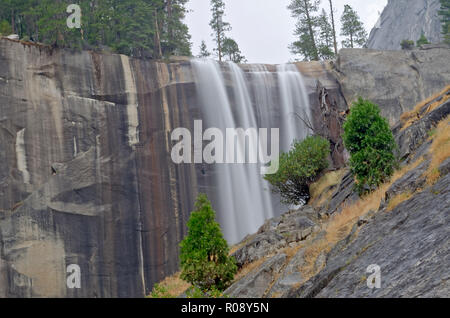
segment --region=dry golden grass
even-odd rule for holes
[[[370,210],[376,211],[379,209],[381,202],[390,186],[396,181],[409,171],[416,168],[423,161],[423,158],[395,172],[390,181],[380,186],[377,190],[355,202],[351,204],[344,206],[342,212],[334,215],[323,225],[326,233],[323,239],[317,241],[306,247],[305,252],[305,261],[303,266],[299,270],[302,274],[304,278],[303,282],[308,280],[315,275],[317,270],[314,266],[318,257],[322,253],[327,253],[340,241],[349,235],[353,227],[357,222],[360,217],[366,215]]]
[[[413,193],[409,191],[403,193],[401,193],[397,195],[390,199],[388,204],[387,211],[391,211],[395,209],[398,205],[405,201],[409,199],[413,196]]]
[[[235,282],[237,282],[248,274],[255,269],[260,267],[267,259],[268,258],[262,258],[258,260],[257,260],[254,262],[244,265],[238,272],[235,276],[234,281]]]
[[[402,131],[414,123],[420,116],[421,111],[424,106],[430,103],[435,99],[442,95],[446,94],[450,89],[450,85],[447,85],[443,90],[437,93],[423,101],[417,104],[412,111],[403,113],[400,118],[402,125]],[[442,101],[432,103],[427,109],[425,113],[429,113],[444,102],[450,99],[450,95],[445,95]]]
[[[339,184],[347,169],[339,169],[341,170],[333,171],[329,172],[323,175],[317,182],[313,183],[310,187],[310,192],[311,198],[309,204],[314,205],[319,205],[325,201],[333,192],[332,190],[326,190],[338,184]]]
[[[166,278],[161,282],[159,283],[159,287],[160,286],[167,290],[167,294],[172,297],[175,298],[187,291],[187,290],[191,285],[185,281],[180,278],[181,272],[179,272],[167,278]]]
[[[425,173],[427,179],[427,183],[430,185],[434,184],[440,177],[440,174],[438,168],[446,159],[450,157],[450,115],[449,115],[436,126],[435,132],[432,138],[433,142],[431,146],[429,151],[432,156],[432,159],[430,165]]]
[[[252,234],[252,236],[245,237],[243,241],[231,247],[230,246],[229,255],[235,254],[234,253],[241,248],[246,245],[253,236]]]
[[[304,247],[304,244],[302,243],[300,243],[292,247],[288,247],[283,250],[283,252],[287,257],[288,262],[291,258],[295,256],[300,249]]]

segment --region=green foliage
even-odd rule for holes
[[[232,61],[235,63],[244,63],[246,60],[244,56],[242,55],[238,45],[235,40],[234,40],[230,38],[226,38],[223,43],[223,47],[222,50],[224,56],[228,57],[228,60]]]
[[[336,56],[338,53],[337,43],[336,36],[335,21],[334,14],[335,12],[333,8],[333,1],[331,0],[329,0],[330,9],[330,13],[332,30],[333,39],[334,53]]]
[[[171,296],[167,289],[163,286],[159,284],[155,284],[149,298],[156,298],[160,299],[167,298],[173,298],[175,297]]]
[[[441,6],[440,11],[439,9],[438,13],[441,19],[442,27],[442,33],[444,36],[444,42],[448,44],[450,44],[450,0],[440,0]]]
[[[6,36],[11,34],[12,33],[12,29],[10,25],[7,20],[4,20],[0,21],[0,35],[4,35]]]
[[[226,38],[226,32],[231,30],[231,25],[223,20],[225,13],[225,3],[221,0],[211,0],[211,9],[212,17],[210,22],[210,26],[213,31],[212,35],[217,46],[214,50],[217,54],[219,61],[222,61],[223,54],[223,45]]]
[[[317,35],[318,19],[313,15],[319,10],[319,0],[292,0],[288,7],[291,12],[292,17],[297,19],[296,27],[294,33],[294,35],[299,39],[290,45],[290,49],[293,54],[299,54],[304,57],[305,60],[319,60],[319,53],[316,40]]]
[[[334,19],[332,11],[330,17],[323,8],[320,15],[316,15],[319,9],[320,0],[292,0],[288,7],[291,11],[293,17],[297,19],[296,27],[294,35],[299,39],[290,45],[290,49],[293,54],[300,54],[306,61],[319,59],[326,60],[335,57],[334,46],[335,42]],[[330,10],[332,10],[332,3],[330,0]]]
[[[401,42],[401,46],[402,50],[411,50],[415,45],[414,41],[410,40],[406,40],[406,39]]]
[[[333,29],[327,14],[323,8],[321,15],[319,16],[317,21],[320,32],[318,50],[319,55],[321,59],[326,60],[333,58],[335,55],[333,49],[334,44],[333,33]]]
[[[328,167],[328,162],[327,157],[330,152],[330,145],[329,141],[319,136],[311,136],[300,142],[295,140],[291,149],[288,153],[282,153],[279,158],[279,169],[277,173],[269,175],[265,175],[264,179],[268,181],[273,187],[273,191],[280,194],[283,203],[297,205],[302,201],[308,202],[309,198],[309,185],[315,181],[320,172]]]
[[[421,35],[421,36],[417,42],[417,47],[421,47],[423,45],[430,44],[430,42],[429,42],[423,32]]]
[[[198,56],[200,58],[207,58],[211,56],[211,54],[207,49],[207,47],[205,41],[202,41],[200,47],[200,52]]]
[[[346,147],[351,154],[350,165],[353,174],[357,180],[357,189],[361,195],[372,190],[387,180],[393,174],[396,162],[393,152],[396,146],[393,135],[388,124],[387,120],[380,115],[380,110],[378,106],[369,101],[360,98],[352,106],[350,113],[344,125],[344,132],[343,139]]]
[[[237,267],[234,258],[228,255],[229,251],[228,245],[221,232],[220,226],[215,220],[215,213],[206,195],[200,194],[197,199],[195,206],[195,211],[193,211],[187,224],[188,228],[188,234],[180,245],[181,250],[180,255],[182,273],[181,278],[186,281],[197,287],[204,293],[217,289],[221,291],[226,289],[231,283],[237,271]]]
[[[191,55],[188,29],[183,20],[187,11],[185,7],[188,0],[81,0],[77,1],[67,0],[1,0],[0,5],[0,20],[11,21],[13,29],[22,38],[28,37],[33,41],[62,47],[77,48],[95,48],[110,47],[116,52],[139,57],[159,57],[160,53],[164,55]],[[68,29],[66,22],[69,15],[66,11],[68,5],[74,3],[80,5],[82,14],[81,29]]]
[[[345,39],[342,43],[343,47],[348,48],[361,47],[365,45],[367,41],[368,36],[363,24],[360,19],[356,11],[354,11],[352,7],[348,5],[344,5],[344,12],[341,18],[341,25],[342,23],[341,31],[341,35],[345,37]]]
[[[223,294],[223,292],[219,290],[214,286],[212,286],[210,290],[206,291],[204,291],[201,289],[197,287],[194,286],[189,288],[186,292],[187,299],[188,298],[194,299],[197,298],[228,298],[227,296]]]

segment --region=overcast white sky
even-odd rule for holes
[[[277,64],[292,61],[296,58],[290,53],[288,47],[295,39],[293,35],[295,24],[295,19],[291,17],[290,12],[287,7],[291,0],[224,0],[226,5],[226,16],[224,20],[230,23],[233,29],[228,35],[237,41],[243,54],[247,58],[249,63],[260,63]],[[205,39],[209,51],[212,51],[213,45],[209,24],[210,18],[210,0],[190,0],[187,6],[191,11],[187,16],[186,21],[189,27],[192,38],[194,55],[198,54],[201,41]],[[368,33],[377,22],[379,15],[387,4],[387,0],[334,0],[335,16],[339,36],[340,30],[340,19],[345,4],[351,5],[358,13],[364,23]],[[323,0],[321,5],[329,12],[329,0]]]

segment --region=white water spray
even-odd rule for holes
[[[213,60],[193,60],[192,62],[204,125],[204,129],[215,127],[225,132],[227,128],[279,128],[281,133],[280,143],[284,151],[288,150],[294,139],[303,139],[309,133],[308,129],[297,116],[310,118],[309,103],[308,98],[301,74],[293,64],[279,66],[276,74],[269,72],[264,65],[251,65],[249,73],[244,72],[239,66],[230,62],[221,66]],[[237,243],[247,235],[256,232],[265,220],[274,216],[274,206],[280,206],[274,203],[269,186],[260,173],[260,164],[214,164],[214,183],[207,186],[214,191],[213,205],[218,214],[218,220],[222,226],[225,237],[230,244]]]

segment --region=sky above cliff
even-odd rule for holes
[[[296,22],[287,7],[291,0],[225,0],[226,8],[226,16],[224,20],[230,23],[233,29],[228,35],[237,41],[243,54],[247,58],[249,63],[261,63],[278,64],[293,61],[296,57],[291,54],[288,47],[295,39],[293,34]],[[210,0],[190,0],[187,6],[190,11],[186,18],[192,37],[194,55],[198,54],[201,41],[205,40],[210,52],[214,46],[211,36],[212,31],[209,26],[210,16]],[[349,4],[357,11],[366,27],[368,34],[376,22],[383,9],[387,5],[387,0],[334,0],[338,37],[340,33],[340,19],[345,4]],[[327,0],[322,0],[321,6],[329,12],[329,4]]]

